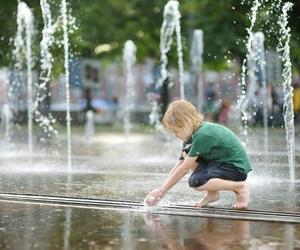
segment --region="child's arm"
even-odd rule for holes
[[[173,187],[184,175],[188,173],[190,169],[195,169],[196,165],[198,164],[196,161],[197,157],[186,157],[182,164],[179,165],[176,169],[172,169],[169,176],[163,185],[158,189],[154,190],[149,193],[144,201],[146,205],[152,206],[156,205],[159,201],[171,187]]]
[[[169,177],[173,174],[176,169],[182,164],[184,160],[187,156],[187,154],[184,150],[182,153],[182,159],[183,157],[182,161],[180,158],[176,163],[174,167],[173,167],[169,173]]]
[[[174,172],[183,162],[183,160],[178,160],[175,165],[171,170],[172,171],[170,171],[168,176],[170,177]]]

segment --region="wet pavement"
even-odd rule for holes
[[[300,248],[300,224],[241,220],[232,220],[170,214],[158,214],[150,212],[135,212],[131,210],[98,209],[86,207],[61,206],[57,204],[46,204],[24,203],[2,200],[0,204],[0,249],[293,249]],[[38,153],[31,157],[22,150],[17,153],[6,153],[2,151],[0,157],[0,193],[43,195],[65,197],[123,200],[141,203],[148,191],[160,186],[166,178],[171,167],[175,163],[180,145],[178,141],[153,140],[152,136],[133,136],[129,142],[121,136],[105,136],[95,137],[93,144],[85,145],[78,139],[75,145],[71,172],[67,171],[65,155],[56,152]],[[296,182],[290,182],[287,160],[284,145],[284,137],[276,136],[271,138],[270,151],[268,155],[260,149],[261,143],[256,141],[252,143],[249,152],[254,171],[249,175],[248,182],[251,188],[251,198],[249,209],[300,213],[299,152],[296,158]],[[174,205],[191,206],[203,195],[189,188],[186,177],[169,192],[159,205],[168,207]],[[212,205],[229,209],[235,197],[229,192],[222,192],[221,199]]]
[[[1,202],[0,214],[0,249],[107,249],[214,249],[296,249],[300,247],[300,228],[299,224],[257,222],[244,220],[233,220],[189,217],[185,216],[163,215],[144,214],[121,211],[100,210],[76,208],[11,203]]]

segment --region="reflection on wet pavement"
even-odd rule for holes
[[[0,211],[0,230],[1,234],[0,249],[114,249],[168,249],[172,250],[181,249],[293,249],[300,247],[300,226],[296,224],[276,223],[256,222],[237,220],[225,220],[164,215],[143,214],[87,209],[44,206],[28,204],[20,204],[1,202]]]

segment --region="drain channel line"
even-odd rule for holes
[[[211,207],[199,208],[191,207],[193,206],[181,205],[159,206],[152,208],[146,208],[141,202],[105,199],[94,199],[78,198],[59,196],[51,196],[27,194],[5,193],[0,193],[0,201],[6,202],[27,203],[45,205],[71,207],[107,210],[129,211],[139,213],[174,215],[200,217],[207,217],[225,219],[233,219],[259,221],[279,222],[296,223],[300,223],[300,213],[260,210],[241,210],[226,208]]]

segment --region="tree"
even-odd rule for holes
[[[156,0],[147,1],[137,0],[89,0],[82,1],[78,0],[73,0],[68,2],[70,8],[77,21],[78,29],[70,35],[71,50],[75,56],[80,56],[98,58],[102,60],[115,60],[120,58],[125,40],[132,39],[138,47],[137,54],[138,61],[148,57],[159,59],[159,49],[160,29],[163,19],[163,9],[166,1]],[[203,30],[205,46],[204,61],[207,67],[219,69],[226,67],[226,59],[244,58],[246,53],[245,40],[249,23],[249,14],[253,1],[223,0],[214,1],[204,0],[181,0],[180,5],[184,54],[185,62],[187,60],[192,31],[199,28]],[[17,1],[2,0],[0,12],[0,56],[1,60],[0,65],[9,65],[12,61],[11,53],[13,45],[11,41],[16,31],[16,13]],[[275,1],[263,0],[263,8],[259,10],[256,29],[263,29],[268,36],[271,46],[275,47],[276,41],[276,20],[280,10],[276,8],[276,13],[268,15],[270,7]],[[300,0],[293,0],[294,6],[289,19],[292,33],[291,50],[292,60],[295,66],[299,68],[300,64],[300,50],[299,41],[300,30],[299,26]],[[29,0],[25,2],[33,9],[37,28],[35,49],[37,53],[43,24],[39,5],[39,1]],[[112,45],[111,50],[101,53],[95,53],[95,48],[102,44]],[[59,11],[60,0],[53,0],[51,4],[56,17],[60,16]],[[60,47],[56,46],[53,50],[55,58],[61,62],[63,59]],[[169,54],[170,64],[176,63],[176,50],[172,49]],[[55,66],[61,68],[61,63]],[[59,68],[54,70],[59,73]]]

